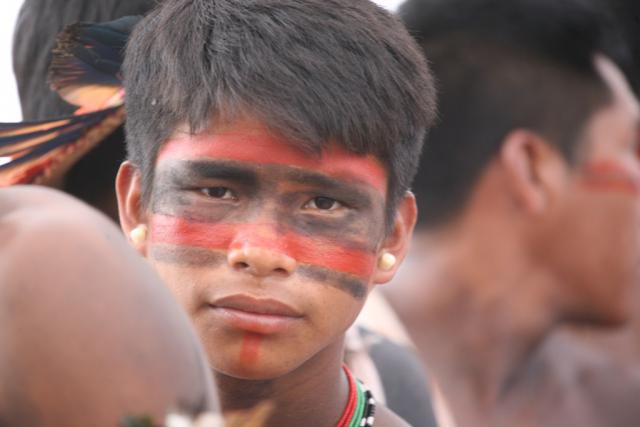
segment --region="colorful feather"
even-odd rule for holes
[[[99,24],[79,23],[68,26],[58,37],[56,46],[52,52],[53,56],[49,72],[49,81],[53,90],[57,91],[66,101],[82,107],[84,111],[101,108],[110,101],[122,88],[121,66],[127,39],[134,25],[139,21],[140,17],[125,17],[114,21]]]
[[[49,75],[50,84],[65,100],[79,107],[73,116],[46,121],[15,123],[0,123],[0,187],[19,184],[36,183],[54,186],[77,161],[124,123],[124,91],[122,86],[121,67],[125,44],[133,27],[141,17],[126,17],[115,21],[99,24],[78,23],[67,27],[60,35],[54,49]]]
[[[124,107],[120,106],[59,120],[11,124],[0,124],[0,187],[21,184],[40,184],[57,186],[57,181],[83,156],[102,141],[124,122]]]

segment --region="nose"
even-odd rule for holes
[[[288,276],[296,269],[297,263],[295,259],[277,250],[273,249],[244,245],[241,247],[230,250],[227,257],[229,265],[236,270],[243,271],[258,277],[265,277],[271,275]]]

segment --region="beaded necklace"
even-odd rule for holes
[[[346,365],[343,365],[343,369],[347,377],[349,385],[349,395],[346,407],[340,419],[335,427],[362,427],[373,426],[375,418],[375,400],[370,392],[361,382],[356,380],[348,369]]]

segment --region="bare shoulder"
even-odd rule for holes
[[[17,237],[29,237],[40,236],[44,239],[38,239],[37,244],[47,244],[50,237],[62,234],[71,238],[81,237],[95,232],[119,234],[116,226],[101,214],[82,202],[59,191],[37,186],[18,186],[0,190],[0,231],[3,243],[2,250],[7,250],[10,243],[12,248],[17,247],[21,240]],[[60,239],[55,242],[61,246],[67,243],[67,239]]]
[[[93,292],[97,295],[107,294],[115,298],[144,297],[166,306],[172,302],[169,294],[150,267],[129,245],[119,228],[104,215],[76,199],[55,190],[28,186],[0,190],[0,290],[5,297],[13,292],[25,297],[27,288],[43,297],[52,297],[54,293]]]
[[[83,203],[59,192],[33,187],[0,190],[0,349],[0,416],[6,425],[52,425],[102,426],[120,425],[123,415],[147,414],[160,421],[171,411],[197,412],[218,408],[205,357],[189,319],[148,263],[130,247],[122,233],[107,217]],[[18,424],[27,415],[36,417]],[[83,410],[78,410],[78,402],[82,402]]]
[[[378,404],[376,408],[374,427],[408,427],[410,426],[407,422],[385,406]]]

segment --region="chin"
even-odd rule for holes
[[[631,320],[632,312],[631,299],[627,299],[616,306],[611,306],[607,316],[605,320],[605,326],[612,327],[618,327],[623,326]]]
[[[573,320],[577,323],[591,327],[614,328],[623,326],[630,321],[632,313],[631,299],[627,299],[619,302],[611,302],[605,306],[601,306],[587,313],[583,313],[574,317]]]
[[[297,369],[301,364],[293,366],[279,361],[274,363],[264,360],[261,360],[250,363],[245,363],[238,361],[222,365],[212,365],[214,370],[219,373],[233,378],[245,380],[260,381],[272,380],[283,376]]]
[[[610,303],[603,307],[606,326],[617,327],[622,326],[630,321],[633,315],[635,306],[634,303],[636,296],[634,292],[632,292],[633,286],[627,286],[620,288],[616,298],[610,298],[608,301]],[[630,280],[629,283],[633,283]]]

